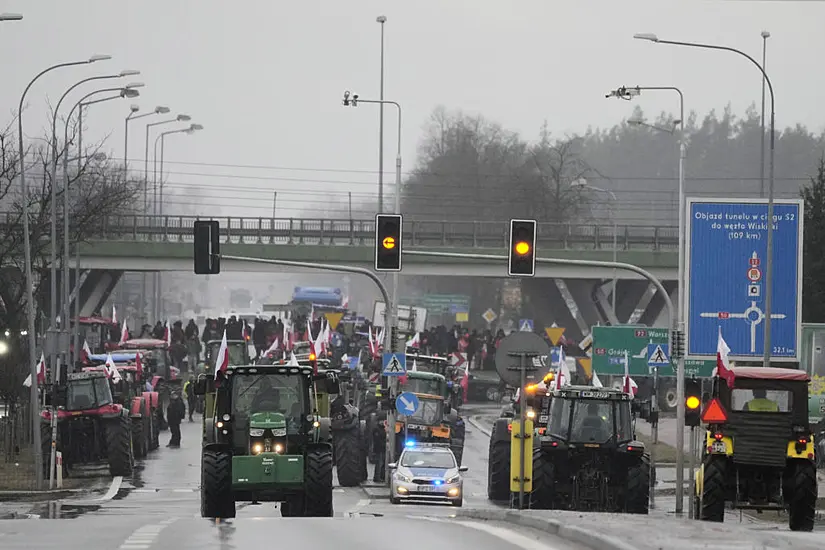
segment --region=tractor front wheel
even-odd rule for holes
[[[333,440],[335,456],[335,465],[337,472],[339,484],[343,487],[351,487],[358,486],[361,480],[362,470],[361,459],[362,453],[360,447],[358,428],[349,430],[333,432]]]
[[[488,478],[487,491],[489,500],[498,501],[506,501],[510,495],[510,441],[495,441],[495,430],[491,437],[488,455]]]
[[[202,457],[201,502],[201,516],[205,518],[214,518],[227,519],[234,518],[236,514],[235,502],[232,490],[232,456],[230,452],[211,450],[204,450]]]
[[[121,416],[114,419],[107,421],[105,426],[106,436],[107,452],[110,474],[113,476],[128,476],[132,474],[134,462],[134,458],[132,442],[132,430],[131,419],[127,416]]]
[[[324,449],[316,449],[308,452],[306,456],[304,494],[303,498],[304,504],[304,517],[333,517],[333,475],[332,452]]]

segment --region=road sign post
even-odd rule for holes
[[[767,201],[763,199],[726,199],[690,198],[687,202],[687,213],[690,221],[687,236],[687,263],[688,275],[686,279],[687,315],[687,355],[692,358],[716,358],[719,327],[731,350],[730,358],[735,361],[764,361],[765,356],[777,362],[797,362],[800,356],[801,322],[802,250],[804,202],[800,199],[775,200],[773,221],[774,243],[772,261],[777,268],[773,272],[770,343],[765,341],[766,328],[764,275],[767,262]]]
[[[520,414],[518,440],[519,440],[520,458],[518,466],[519,492],[519,509],[524,509],[525,482],[526,440],[532,437],[532,433],[526,434],[526,408],[524,404],[527,384],[541,380],[551,367],[539,359],[548,355],[551,350],[545,341],[539,336],[530,332],[514,332],[502,340],[496,353],[495,363],[497,371],[504,382],[513,386],[517,385],[520,389],[520,397],[519,406]],[[514,357],[518,357],[518,365],[513,365]]]

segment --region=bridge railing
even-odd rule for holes
[[[100,217],[88,240],[118,241],[193,242],[193,225],[196,220],[220,220],[222,241],[227,243],[374,246],[374,219],[324,219],[168,216],[127,215]],[[449,221],[404,219],[403,243],[407,247],[503,248],[508,246],[509,221]],[[611,224],[543,223],[538,223],[537,246],[546,249],[613,249],[615,227]],[[677,246],[677,228],[639,225],[617,225],[615,241],[619,250],[675,250]],[[0,216],[0,229],[9,230],[11,217]]]

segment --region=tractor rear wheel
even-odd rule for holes
[[[132,439],[132,424],[131,419],[127,416],[121,416],[110,420],[105,423],[106,440],[108,461],[110,474],[113,476],[128,476],[132,474],[134,462]]]
[[[725,484],[726,464],[724,459],[710,459],[704,466],[704,472],[702,484],[701,511],[700,509],[699,518],[705,521],[724,522],[725,491]]]
[[[313,449],[306,454],[304,489],[303,499],[304,503],[303,516],[308,517],[333,517],[333,475],[332,452],[325,449]]]
[[[134,417],[131,419],[132,435],[132,440],[134,447],[134,457],[140,459],[145,458],[148,453],[144,431],[144,419],[141,417]]]
[[[510,441],[496,441],[495,426],[491,436],[488,457],[488,478],[487,491],[489,500],[498,501],[506,501],[510,495]]]
[[[361,480],[362,469],[361,460],[361,452],[359,438],[359,431],[357,428],[348,430],[334,432],[333,438],[335,457],[335,465],[337,472],[339,485],[343,487],[351,487],[358,486]]]
[[[227,519],[234,518],[236,514],[235,502],[232,490],[232,456],[229,452],[217,450],[204,450],[202,456],[201,503],[201,516],[205,518],[214,518]]]
[[[644,454],[638,463],[629,469],[628,473],[625,497],[625,512],[635,514],[649,514],[649,508],[650,473],[651,467],[649,457]]]
[[[816,504],[818,491],[817,486],[816,470],[812,462],[799,460],[795,465],[787,484],[790,492],[789,499],[789,526],[792,531],[805,531],[809,532],[813,530],[816,511]]]

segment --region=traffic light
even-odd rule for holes
[[[401,271],[402,247],[402,215],[392,215],[378,214],[376,217],[376,236],[375,271]]]
[[[210,275],[220,273],[220,226],[218,221],[212,221],[198,220],[194,222],[194,273]]]
[[[536,259],[535,254],[535,246],[537,222],[534,220],[522,220],[512,219],[510,223],[510,243],[508,263],[508,274],[511,276],[534,276]]]
[[[685,379],[685,425],[691,427],[699,426],[701,417],[702,399],[702,385],[701,380],[693,379]]]

